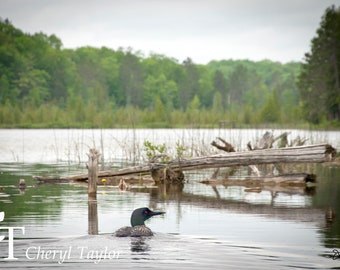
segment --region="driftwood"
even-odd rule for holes
[[[288,146],[288,141],[287,136],[290,134],[287,132],[285,132],[280,135],[276,137],[273,136],[275,135],[271,132],[267,131],[260,140],[256,142],[254,146],[253,147],[249,141],[247,145],[249,151],[250,150],[258,150],[272,148],[273,144],[280,139],[279,146],[281,148]]]
[[[312,145],[274,149],[269,149],[249,151],[239,152],[233,152],[226,154],[222,154],[199,157],[189,159],[175,160],[169,162],[168,164],[154,163],[111,171],[102,171],[98,172],[98,177],[102,178],[135,174],[149,174],[153,171],[168,168],[172,170],[182,170],[182,171],[206,168],[212,168],[236,166],[245,166],[259,164],[297,163],[319,163],[331,161],[335,158],[336,150],[331,146],[327,144],[319,144],[317,145]],[[87,180],[89,174],[85,174],[66,177],[70,180]]]
[[[297,146],[302,146],[308,140],[302,139],[298,136],[293,140],[289,144],[288,140],[288,136],[291,132],[283,132],[278,136],[274,136],[274,132],[267,131],[260,139],[255,142],[254,146],[251,145],[251,142],[248,142],[247,147],[249,151],[258,150],[262,150],[272,148],[274,144],[277,140],[277,148],[283,148]],[[259,177],[268,175],[268,164],[262,164],[254,165],[248,165],[249,170],[255,175]],[[232,152],[228,150],[230,149],[234,150],[231,144],[228,143],[222,139],[217,138],[225,144],[225,146],[221,146],[217,145],[215,141],[212,142],[212,145],[219,149],[228,152]],[[269,175],[274,176],[274,169],[276,169],[280,174],[284,173],[282,164],[270,164],[275,165],[271,167],[271,174],[269,171]]]
[[[308,174],[302,173],[300,174],[288,174],[269,177],[248,177],[244,179],[237,179],[215,180],[205,180],[200,182],[202,183],[212,185],[234,186],[251,187],[276,186],[274,185],[285,186],[306,186],[308,182],[314,183],[316,180],[316,176],[313,174]]]
[[[33,176],[33,180],[34,179],[42,183],[52,183],[50,184],[59,183],[66,183],[70,181],[70,179],[66,177],[49,176]]]
[[[218,149],[222,150],[226,152],[235,152],[235,150],[231,144],[222,139],[223,138],[218,137],[217,139],[221,141],[224,145],[225,146],[222,146],[218,144],[214,141],[210,144],[213,146],[217,148]]]
[[[291,132],[284,132],[281,134],[275,137],[273,133],[268,131],[267,131],[260,140],[256,141],[253,147],[250,142],[248,142],[247,147],[249,151],[256,150],[272,148],[274,143],[278,140],[278,146],[279,148],[290,147],[301,146],[305,144],[305,142],[309,139],[301,139],[299,135],[293,140],[289,143],[288,140],[288,136]]]

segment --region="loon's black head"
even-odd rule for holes
[[[155,212],[146,207],[142,208],[139,208],[134,210],[131,216],[131,225],[132,227],[141,225],[145,225],[144,222],[146,220],[152,217],[153,216],[158,215],[165,214],[165,212]]]

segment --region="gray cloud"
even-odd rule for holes
[[[114,49],[130,46],[136,50],[141,50],[147,53],[151,51],[164,54],[182,60],[187,57],[191,57],[195,62],[205,63],[213,59],[245,59],[260,60],[265,58],[285,62],[293,60],[298,61],[302,59],[305,52],[309,51],[309,44],[319,24],[322,15],[327,7],[336,3],[332,0],[291,0],[283,1],[261,0],[252,1],[248,0],[229,1],[225,0],[181,0],[99,0],[95,1],[83,0],[0,0],[1,17],[10,19],[14,25],[30,33],[41,31],[48,34],[55,34],[62,39],[64,46],[72,48],[89,45],[110,47]]]

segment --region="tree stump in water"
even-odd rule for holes
[[[90,149],[90,151],[88,155],[89,159],[88,166],[87,164],[88,170],[88,196],[91,197],[96,198],[97,189],[98,173],[98,159],[100,155],[99,151],[93,148],[94,149]]]
[[[88,169],[88,232],[90,235],[94,235],[98,234],[98,223],[97,200],[97,192],[98,170],[98,160],[100,155],[99,151],[93,148],[89,150],[89,155],[88,153],[89,160],[87,165]]]
[[[162,169],[157,169],[151,170],[151,174],[153,179],[156,183],[166,183],[179,184],[184,182],[184,175],[182,171],[183,170],[173,170],[169,168],[166,168]]]

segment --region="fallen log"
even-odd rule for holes
[[[158,163],[152,163],[145,165],[130,167],[117,170],[103,171],[98,172],[98,177],[102,178],[107,177],[119,176],[135,174],[148,174],[161,169],[168,168],[172,170],[180,170],[184,171],[189,170],[193,170],[207,168],[212,168],[236,166],[245,166],[259,164],[295,163],[319,163],[331,161],[335,158],[336,150],[331,146],[327,144],[320,144],[316,145],[311,145],[274,149],[268,149],[239,152],[231,152],[227,154],[222,154],[199,157],[189,159],[173,160],[166,164]],[[78,175],[66,177],[67,179],[74,180],[87,180],[89,174],[81,174],[83,175]]]
[[[275,186],[290,186],[294,187],[299,186],[306,186],[308,182],[312,183],[316,182],[316,176],[313,174],[298,173],[300,174],[288,174],[275,176],[265,177],[247,177],[244,179],[234,179],[212,180],[204,180],[199,183],[212,185],[235,186],[240,186],[249,188],[252,187]]]

